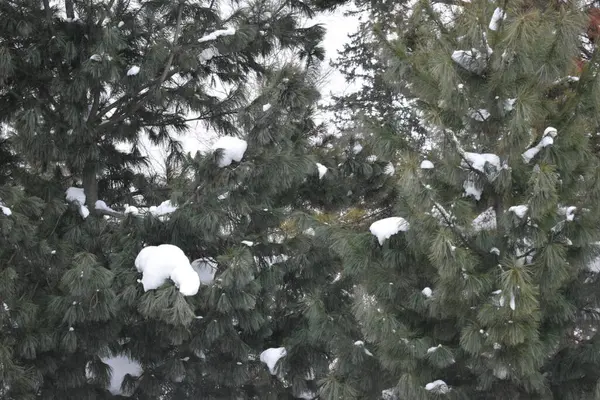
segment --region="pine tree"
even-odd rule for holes
[[[11,215],[0,215],[2,275],[6,275],[0,290],[3,345],[0,360],[4,399],[108,399],[119,393],[139,399],[232,398],[283,398],[316,392],[316,381],[326,373],[332,352],[328,338],[318,334],[305,304],[311,291],[333,311],[347,306],[323,289],[341,262],[317,237],[302,233],[302,220],[292,215],[298,204],[309,210],[311,189],[321,183],[308,138],[320,130],[312,121],[318,93],[314,87],[314,66],[321,56],[322,27],[301,28],[298,19],[313,12],[303,2],[255,2],[230,11],[196,1],[20,1],[0,3],[2,42],[0,58],[2,121],[7,124],[6,154],[18,155],[18,163],[1,160],[12,180],[1,183],[0,199]],[[145,246],[176,244],[199,272],[212,276],[195,296],[184,296],[171,281],[155,289],[143,290],[135,258]],[[221,135],[245,138],[248,151],[226,166],[227,146],[190,158],[182,150],[175,134],[186,131],[190,119],[201,121]],[[146,160],[140,148],[144,137],[169,149],[169,179],[153,179],[142,173]],[[281,49],[294,50],[306,65],[273,70],[266,67],[265,58]],[[259,355],[267,348],[285,347],[288,352],[271,374]],[[252,99],[249,86],[256,77],[266,82],[258,97]],[[210,82],[220,82],[228,90],[225,97],[214,95]],[[342,321],[337,329],[344,332],[356,329],[351,322]],[[114,369],[119,363],[128,368],[125,378]],[[305,192],[304,204],[296,195]],[[123,142],[132,148],[123,152]]]
[[[355,283],[355,315],[360,324],[366,346],[379,362],[369,379],[389,398],[592,399],[598,394],[597,280],[595,262],[599,232],[597,206],[598,162],[593,143],[598,124],[598,69],[596,44],[581,42],[588,23],[586,6],[572,2],[421,2],[415,3],[396,26],[398,39],[388,38],[386,29],[374,26],[386,70],[387,85],[412,102],[426,130],[427,146],[423,149],[398,144],[394,149],[399,156],[393,184],[398,193],[387,207],[391,219],[372,218],[360,226],[332,229],[335,247],[344,261],[344,271]],[[576,64],[584,47],[588,61],[577,76]],[[354,359],[344,358],[345,368],[351,369]],[[339,384],[340,389],[352,387],[351,380]],[[333,391],[327,398],[339,398]]]

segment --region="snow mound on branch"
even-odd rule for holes
[[[551,145],[554,143],[554,139],[557,135],[557,130],[552,127],[548,127],[544,132],[543,136],[539,143],[535,146],[529,149],[522,154],[522,158],[526,164],[530,162],[542,149]]]
[[[478,186],[474,179],[470,178],[463,183],[463,187],[465,191],[465,195],[468,196],[473,196],[478,202],[480,199],[483,191],[481,187]]]
[[[425,297],[430,298],[432,295],[432,289],[428,287],[425,287],[421,292]]]
[[[137,377],[141,375],[143,371],[139,363],[123,355],[119,355],[113,357],[101,358],[102,362],[110,366],[111,372],[111,378],[108,390],[111,394],[116,395],[127,396],[122,392],[121,387],[124,377],[128,374],[132,376]]]
[[[383,242],[387,239],[401,231],[407,231],[409,228],[409,224],[404,218],[400,217],[391,217],[383,219],[373,222],[370,227],[370,231],[373,235],[377,237],[380,245],[383,245]]]
[[[476,48],[471,50],[458,50],[453,52],[451,56],[452,60],[456,63],[461,67],[470,72],[477,74],[479,74],[484,71],[487,65],[486,59],[482,55]]]
[[[493,31],[497,31],[498,30],[500,21],[505,19],[506,17],[505,11],[500,8],[496,8],[493,14],[489,24],[489,29]]]
[[[199,39],[198,40],[199,43],[216,40],[218,37],[225,36],[231,36],[235,34],[236,32],[235,28],[231,27],[229,28],[217,30],[209,34],[204,36]]]
[[[568,207],[559,207],[558,211],[559,215],[564,215],[567,221],[573,221],[575,216],[575,212],[578,208],[574,206],[570,206]]]
[[[443,346],[440,343],[439,345],[434,347],[430,347],[427,351],[427,355],[428,354],[432,353],[436,351]]]
[[[271,104],[266,104],[262,106],[262,110],[263,112],[267,112],[272,107]]]
[[[83,219],[87,218],[89,215],[89,209],[85,206],[86,196],[83,188],[69,187],[66,191],[66,200],[70,202],[75,203],[79,208],[79,212]]]
[[[6,206],[0,201],[0,209],[5,216],[9,216],[12,215],[12,212],[10,208]]]
[[[217,48],[213,47],[210,47],[203,50],[202,51],[199,56],[199,60],[203,63],[205,63],[211,60],[211,59],[220,55],[220,53]]]
[[[517,217],[521,219],[524,218],[524,217],[528,210],[528,206],[526,205],[516,205],[518,206],[513,206],[509,207],[508,211],[511,212],[513,212]]]
[[[395,174],[395,169],[394,165],[390,162],[385,166],[383,173],[387,175],[392,176]]]
[[[488,110],[484,109],[481,109],[477,110],[471,110],[469,113],[469,117],[477,121],[482,122],[487,120],[491,115]]]
[[[316,163],[317,169],[318,169],[319,179],[322,179],[323,177],[327,172],[328,168],[323,165],[319,163]]]
[[[217,271],[217,263],[208,258],[199,258],[201,259],[194,260],[191,265],[194,270],[197,274],[200,280],[200,284],[209,285],[214,281],[214,277]]]
[[[279,360],[287,355],[287,350],[283,347],[278,348],[270,348],[264,351],[260,355],[260,361],[264,363],[268,366],[269,370],[272,375],[275,375],[275,368]]]
[[[442,380],[437,380],[427,384],[425,387],[426,390],[442,394],[448,393],[450,389],[449,388],[447,384]]]
[[[497,228],[496,221],[496,214],[494,209],[491,207],[484,211],[472,221],[472,225],[473,229],[477,232],[484,230],[493,230]]]
[[[102,61],[102,56],[98,54],[93,54],[90,58],[91,61],[100,62]]]
[[[245,246],[252,247],[254,244],[254,242],[245,240],[243,240],[242,239],[241,244],[247,245]]]
[[[359,143],[357,143],[353,146],[352,150],[354,154],[358,154],[363,150],[363,146]]]
[[[194,296],[199,290],[200,280],[198,275],[190,264],[188,259],[182,250],[176,246],[167,244],[156,246],[150,246],[146,247],[140,251],[135,261],[136,270],[143,274],[142,283],[145,291],[160,288],[169,277],[174,282],[184,296]]]
[[[133,76],[137,75],[140,71],[140,68],[141,67],[133,65],[127,72],[127,76]]]
[[[158,206],[152,206],[149,208],[149,212],[153,215],[158,217],[175,212],[178,209],[171,202],[170,200],[167,200],[163,202]]]
[[[218,150],[222,150],[221,156],[218,161],[218,166],[222,168],[230,165],[233,161],[237,162],[241,161],[247,148],[247,141],[231,136],[224,136],[220,138],[213,144],[212,149],[214,151]]]
[[[434,169],[434,165],[431,161],[427,160],[423,160],[420,165],[420,168],[423,169]]]
[[[111,208],[102,200],[97,200],[95,204],[95,209],[98,210],[103,211],[116,213],[116,211]]]
[[[359,340],[354,343],[354,346],[361,347],[366,355],[370,356],[374,356],[373,355],[364,345],[364,342]]]
[[[495,167],[498,171],[501,167],[500,159],[497,155],[489,153],[480,153],[464,152],[462,155],[464,159],[461,163],[463,167],[471,167],[474,169],[485,173],[484,166],[488,163]]]
[[[138,215],[139,213],[139,211],[137,207],[128,205],[125,205],[125,208],[124,213],[127,214]]]

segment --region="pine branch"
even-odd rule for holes
[[[179,48],[177,44],[179,37],[181,33],[182,17],[183,7],[185,3],[185,0],[180,0],[178,7],[178,11],[176,24],[171,53],[155,90],[158,90],[166,78],[175,56],[175,55]]]

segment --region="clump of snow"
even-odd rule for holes
[[[102,56],[98,54],[93,54],[90,58],[91,61],[100,62],[102,61]]]
[[[177,210],[177,207],[176,207],[172,204],[170,200],[167,200],[163,202],[158,206],[152,206],[149,208],[149,212],[154,215],[157,216],[164,216],[164,215],[172,213]]]
[[[359,143],[357,143],[353,146],[352,150],[354,154],[358,154],[363,150],[363,146]]]
[[[205,63],[209,61],[213,58],[219,56],[220,54],[219,50],[216,47],[212,46],[202,50],[202,51],[199,56],[199,60],[203,63]]]
[[[490,248],[490,253],[493,254],[494,254],[498,256],[500,255],[500,250],[498,248],[494,247],[491,250]]]
[[[463,167],[470,167],[481,172],[486,172],[484,168],[487,162],[493,166],[498,170],[501,168],[501,164],[500,159],[497,155],[489,153],[480,153],[464,152],[462,155],[464,159],[462,163]]]
[[[111,394],[124,396],[126,394],[122,392],[121,387],[124,377],[128,374],[132,376],[137,377],[141,375],[143,371],[139,363],[122,354],[115,357],[101,358],[102,362],[110,366],[111,372],[111,380],[108,389]]]
[[[212,149],[214,151],[218,150],[222,150],[221,155],[218,161],[218,166],[222,168],[230,165],[233,161],[237,162],[241,161],[247,148],[247,141],[231,136],[224,136],[220,138],[213,144]]]
[[[191,263],[192,267],[197,274],[199,278],[201,284],[208,285],[214,281],[214,277],[217,271],[217,263],[212,260],[208,258],[203,258],[195,260]]]
[[[267,365],[271,374],[274,375],[276,374],[275,368],[279,360],[287,355],[287,350],[283,347],[278,348],[270,348],[264,351],[260,355],[260,361]]]
[[[491,115],[488,110],[484,109],[481,109],[477,110],[471,110],[469,113],[469,117],[478,121],[482,122],[488,119]]]
[[[117,212],[111,208],[102,200],[97,200],[95,204],[95,209],[97,210],[111,212]]]
[[[358,347],[362,347],[365,354],[369,356],[373,356],[373,354],[364,346],[364,342],[359,340],[354,343],[354,345]]]
[[[430,347],[427,351],[427,354],[429,354],[433,353],[438,350],[438,349],[442,347],[442,346],[440,343],[439,345],[434,347]]]
[[[465,195],[468,196],[472,196],[478,201],[480,200],[483,190],[475,181],[474,179],[470,178],[471,179],[467,179],[463,184],[463,187],[465,191]]]
[[[508,99],[504,101],[504,108],[505,112],[509,112],[513,110],[514,109],[514,105],[517,99],[513,98],[512,99]]]
[[[568,207],[560,207],[558,211],[560,215],[564,215],[567,221],[573,221],[575,216],[575,212],[578,208],[574,206],[570,206]]]
[[[127,76],[133,76],[137,75],[140,71],[140,68],[141,67],[133,65],[127,72]]]
[[[169,278],[173,281],[183,295],[188,296],[192,296],[196,294],[199,288],[200,283],[199,276],[192,267],[188,259],[182,250],[176,246],[167,244],[156,246],[148,246],[141,250],[135,261],[136,270],[144,275],[141,281],[145,291],[159,288]]]
[[[427,160],[423,160],[420,165],[420,168],[423,169],[432,169],[434,168],[434,164],[431,161]]]
[[[377,237],[380,245],[382,245],[385,240],[396,234],[400,231],[407,231],[409,228],[409,224],[404,218],[400,217],[391,217],[383,219],[373,222],[370,227],[370,231],[373,235]]]
[[[89,214],[89,209],[85,206],[86,196],[83,188],[69,187],[66,192],[66,200],[75,204],[78,205],[80,215],[85,219]]]
[[[493,230],[497,228],[496,221],[496,214],[494,208],[490,207],[479,215],[472,221],[472,225],[473,229],[477,232],[484,230]]]
[[[319,179],[322,179],[323,177],[327,172],[328,168],[323,165],[319,163],[316,163],[317,169],[318,169]]]
[[[268,111],[271,107],[271,104],[266,104],[262,106],[262,108],[263,112],[264,112]]]
[[[370,156],[366,157],[366,161],[372,163],[378,160],[378,157],[375,155],[368,155]]]
[[[139,211],[137,207],[128,205],[125,205],[125,208],[124,213],[127,214],[138,215],[139,213]]]
[[[446,383],[442,380],[437,380],[427,384],[425,387],[426,390],[442,394],[448,393],[450,389]]]
[[[425,287],[421,292],[425,297],[430,298],[432,295],[432,289],[428,287]]]
[[[0,209],[5,216],[9,216],[12,215],[12,212],[10,208],[4,205],[0,201]]]
[[[508,211],[511,212],[513,212],[518,218],[523,219],[526,214],[528,210],[528,206],[526,205],[516,205],[518,206],[513,206],[509,207]]]
[[[505,11],[500,8],[496,8],[493,14],[489,24],[489,29],[493,31],[497,31],[498,30],[500,21],[505,19],[506,15]]]
[[[390,162],[385,166],[383,173],[387,175],[392,176],[395,174],[395,169],[394,165]]]
[[[512,310],[514,311],[516,309],[516,305],[515,296],[513,292],[511,292],[511,296],[509,305]]]
[[[552,127],[548,127],[544,132],[543,136],[539,143],[535,146],[529,149],[522,154],[522,157],[525,163],[529,163],[542,149],[553,144],[554,143],[554,139],[557,135],[557,130]]]
[[[217,30],[209,34],[204,36],[199,39],[198,40],[199,43],[216,40],[218,37],[223,36],[231,36],[235,34],[236,32],[235,28],[231,27],[229,28]]]
[[[251,241],[244,240],[242,241],[241,242],[241,243],[249,247],[251,247],[255,244]]]
[[[120,21],[117,26],[118,28],[122,28],[125,24],[125,23],[124,21]]]
[[[461,67],[472,73],[479,74],[483,72],[486,68],[487,64],[485,57],[476,49],[470,50],[458,50],[453,52],[451,56],[452,60],[456,63]]]

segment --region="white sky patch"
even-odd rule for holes
[[[237,162],[241,161],[247,148],[247,141],[231,136],[223,136],[214,143],[212,147],[213,151],[221,149],[222,151],[221,155],[218,161],[218,166],[222,168],[230,165],[233,161]]]
[[[110,383],[108,389],[111,394],[116,395],[120,395],[128,397],[121,389],[121,385],[126,374],[136,377],[141,375],[143,371],[139,363],[123,355],[119,355],[113,357],[101,358],[102,362],[110,366],[112,371]]]
[[[287,355],[287,351],[283,346],[278,348],[270,348],[264,351],[260,355],[260,361],[267,365],[271,374],[274,375],[276,374],[275,368],[279,360]]]
[[[235,34],[236,32],[235,28],[231,27],[229,28],[217,30],[213,32],[198,39],[198,42],[201,43],[209,41],[213,41],[222,36],[231,36]]]
[[[394,235],[401,231],[407,231],[409,228],[409,224],[404,218],[400,217],[391,217],[383,219],[373,222],[370,227],[370,231],[373,235],[377,237],[380,245],[383,245],[384,241]]]
[[[196,294],[199,288],[200,283],[199,276],[191,266],[187,257],[181,249],[176,246],[167,244],[156,246],[148,246],[141,250],[135,261],[136,270],[144,275],[141,281],[145,291],[156,289],[163,285],[168,278],[172,280],[184,296],[192,296]]]
[[[127,72],[127,76],[133,76],[137,75],[140,71],[140,67],[135,65],[131,67],[130,68]]]
[[[322,179],[327,172],[328,170],[328,168],[324,166],[324,165],[320,163],[316,163],[317,169],[318,169],[319,179]]]
[[[191,265],[194,270],[197,274],[200,280],[200,283],[204,285],[210,285],[214,280],[215,275],[217,271],[217,263],[212,260],[208,258],[202,258],[193,261]]]

